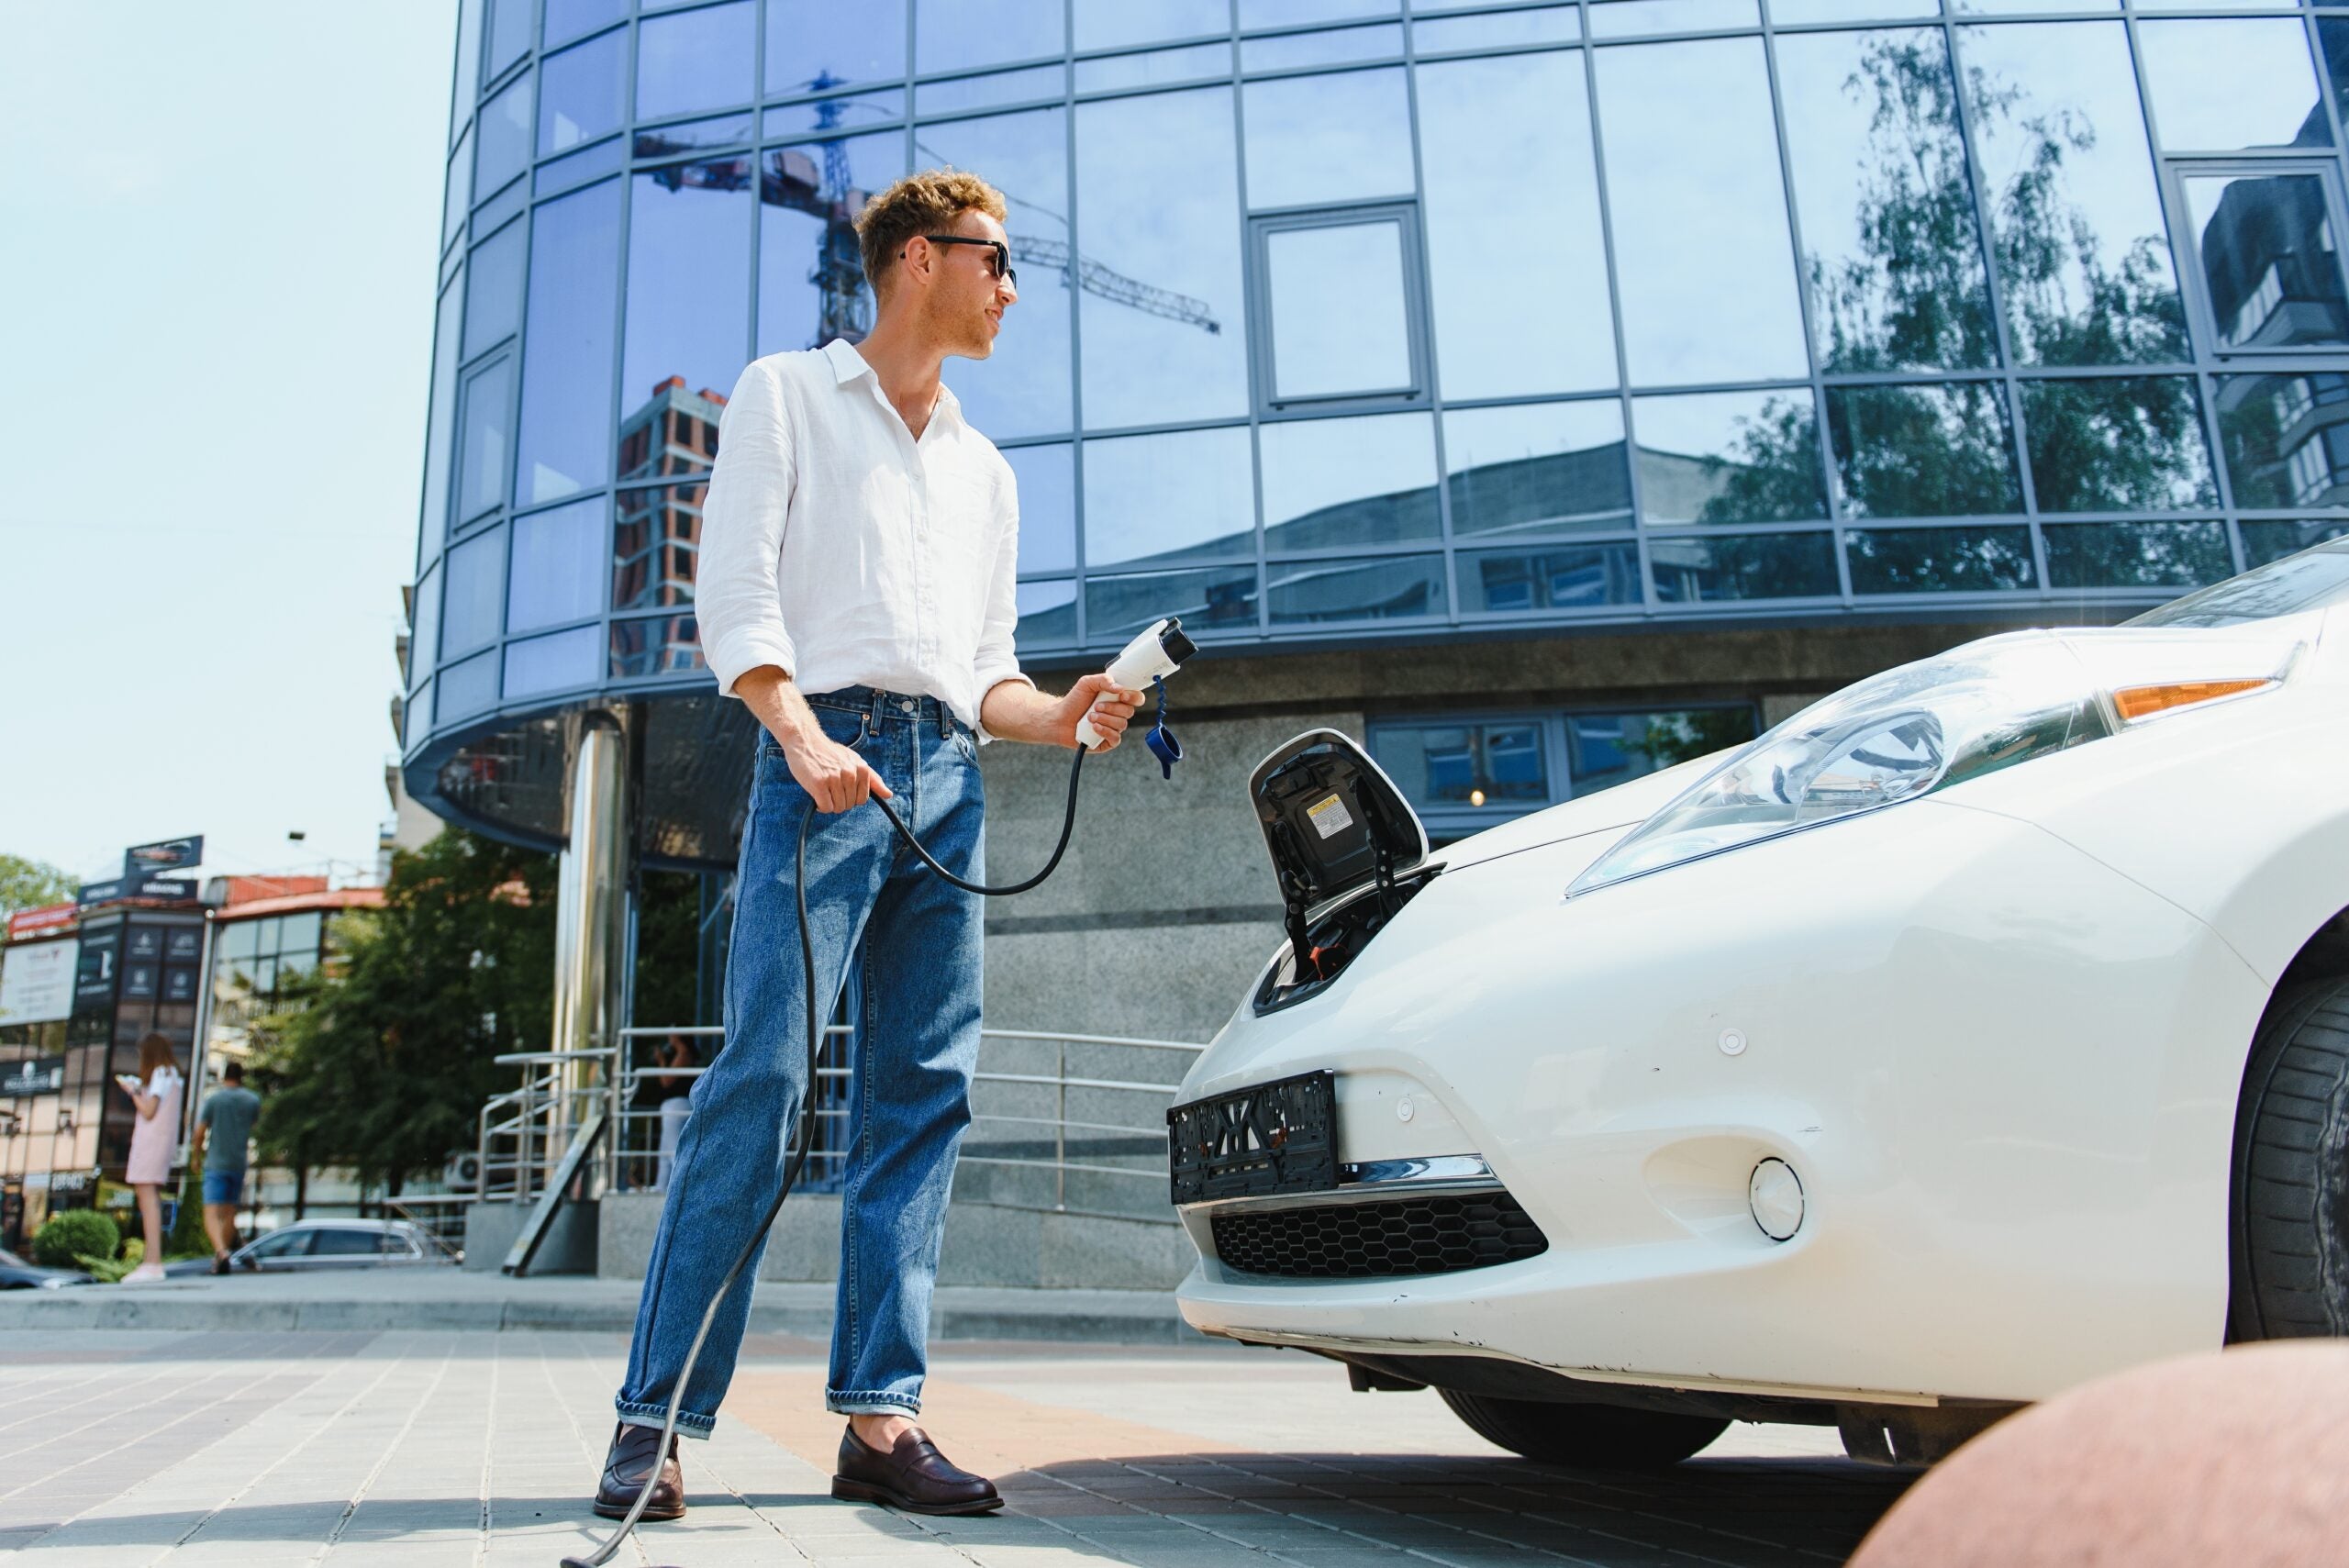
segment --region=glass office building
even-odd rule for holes
[[[463,0],[403,743],[411,791],[451,817],[556,843],[569,713],[619,703],[640,717],[644,852],[680,864],[727,864],[749,749],[699,661],[692,604],[701,503],[726,395],[749,358],[862,335],[873,315],[850,224],[869,195],[915,167],[966,166],[1005,190],[1021,295],[990,361],[950,361],[947,380],[1019,476],[1021,654],[1031,668],[1091,666],[1156,616],[1176,612],[1222,662],[1341,650],[1397,663],[1447,647],[1645,635],[1678,672],[1655,690],[1524,691],[1486,714],[1473,690],[1390,711],[1348,697],[1380,751],[1447,831],[1564,797],[1776,717],[1724,635],[1771,625],[1832,639],[1854,628],[2108,619],[2340,531],[2349,496],[2349,304],[2342,257],[2349,11],[2177,0],[1613,0],[1509,6],[1393,0]]]

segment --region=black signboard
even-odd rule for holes
[[[123,984],[121,995],[125,999],[150,998],[156,995],[159,980],[159,966],[152,962],[127,962],[122,966]]]
[[[167,928],[165,939],[165,957],[175,962],[195,962],[199,959],[202,935],[200,928],[189,926]]]
[[[60,1056],[39,1058],[0,1065],[0,1098],[61,1093],[65,1074],[66,1060]]]
[[[83,885],[77,894],[76,903],[83,907],[131,898],[176,902],[195,902],[199,894],[195,880],[146,875],[123,877]]]
[[[125,876],[132,877],[201,864],[204,839],[199,835],[154,842],[128,849],[125,853]]]
[[[76,1007],[106,1006],[112,1002],[119,959],[120,930],[107,930],[84,934],[81,942],[75,988]]]
[[[124,957],[126,962],[151,962],[161,959],[163,950],[164,929],[150,924],[131,927],[128,933]]]
[[[192,1002],[195,1000],[197,989],[197,971],[193,968],[174,965],[164,969],[162,985],[162,1001],[175,1003]]]

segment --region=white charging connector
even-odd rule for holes
[[[1183,631],[1178,617],[1159,619],[1134,639],[1108,666],[1106,672],[1120,689],[1141,689],[1153,680],[1174,673],[1196,651],[1196,646]],[[1106,738],[1092,726],[1089,716],[1077,726],[1076,736],[1080,744],[1088,751],[1099,747]]]

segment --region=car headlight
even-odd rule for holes
[[[2283,682],[2301,644],[2272,636],[2232,637],[2211,632],[2111,629],[2064,633],[2029,632],[1996,637],[1872,677],[1814,705],[1751,743],[1656,813],[1589,866],[1566,891],[1569,898],[1625,879],[1915,799],[1956,784],[2210,702],[2274,689]]]

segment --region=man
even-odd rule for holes
[[[236,1211],[241,1198],[248,1164],[248,1147],[262,1103],[258,1095],[242,1085],[242,1063],[232,1060],[222,1069],[223,1086],[206,1097],[199,1108],[190,1162],[202,1170],[202,1195],[205,1228],[215,1248],[214,1274],[228,1273],[228,1257],[237,1245]]]
[[[774,355],[749,365],[728,404],[705,510],[696,603],[706,654],[724,693],[743,700],[763,728],[740,848],[722,1050],[695,1086],[648,1272],[596,1511],[621,1517],[656,1463],[663,1473],[644,1517],[674,1519],[685,1509],[674,1444],[660,1454],[659,1432],[687,1350],[719,1280],[776,1192],[805,1074],[805,1011],[794,853],[807,819],[807,899],[822,1012],[828,1014],[861,943],[866,977],[847,1129],[841,1268],[826,1404],[846,1417],[833,1495],[932,1513],[985,1513],[1002,1502],[991,1482],[952,1466],[917,1427],[941,1231],[979,1040],[981,903],[925,870],[867,797],[888,797],[938,861],[968,880],[984,880],[978,743],[998,738],[1069,747],[1086,714],[1114,746],[1141,697],[1090,674],[1062,698],[1038,693],[1014,656],[1017,514],[1013,473],[992,444],[967,425],[940,375],[944,357],[987,358],[1016,294],[999,193],[972,174],[936,170],[903,180],[867,204],[856,225],[878,320],[864,342]],[[731,1374],[749,1309],[753,1265],[726,1297],[678,1416],[681,1433],[707,1438]]]

